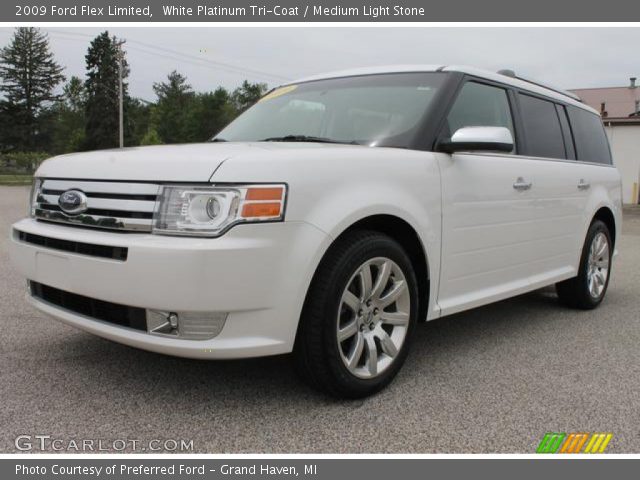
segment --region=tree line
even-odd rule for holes
[[[63,67],[54,58],[47,35],[35,27],[18,27],[9,42],[0,52],[0,157],[18,164],[32,165],[47,156],[65,153],[118,147],[119,143],[119,63],[122,59],[122,84],[124,119],[124,145],[129,146],[206,141],[239,114],[258,100],[267,90],[267,84],[245,81],[232,92],[220,86],[209,92],[195,92],[187,78],[176,71],[169,73],[165,80],[152,84],[156,97],[153,103],[129,96],[127,79],[131,71],[121,41],[106,30],[90,41],[85,58],[86,70],[85,79],[74,76],[66,78]]]

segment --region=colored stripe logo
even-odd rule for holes
[[[562,453],[562,454],[581,453],[604,453],[612,437],[612,433],[594,433],[592,434],[584,432],[580,433],[565,433],[548,432],[544,436],[535,453],[547,454]]]

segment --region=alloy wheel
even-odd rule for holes
[[[591,243],[588,260],[587,271],[587,275],[588,289],[590,294],[594,299],[598,299],[604,291],[609,273],[610,253],[609,242],[606,235],[599,231],[594,237]]]
[[[362,264],[351,277],[342,295],[338,312],[336,335],[342,361],[351,374],[359,378],[368,379],[378,376],[392,364],[405,342],[410,320],[410,291],[404,274],[398,265],[390,258],[378,257],[369,260]]]

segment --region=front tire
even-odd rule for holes
[[[605,297],[610,277],[613,246],[609,230],[605,223],[599,220],[594,220],[588,231],[583,248],[579,269],[579,274],[573,278],[556,284],[556,290],[561,301],[570,307],[582,309],[592,309],[597,307]]]
[[[354,231],[341,238],[330,249],[321,263],[308,292],[300,323],[294,354],[297,370],[311,385],[335,397],[358,398],[370,395],[380,390],[392,381],[406,359],[410,339],[416,322],[418,310],[418,295],[417,282],[409,257],[398,243],[387,235],[372,231]]]

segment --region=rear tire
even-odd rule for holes
[[[561,302],[573,308],[586,309],[596,308],[603,300],[607,290],[610,277],[613,246],[609,230],[605,223],[599,220],[594,220],[588,230],[582,252],[578,276],[556,284],[556,290]]]
[[[353,231],[337,241],[326,254],[321,263],[309,289],[302,314],[294,351],[295,366],[302,378],[314,387],[335,397],[344,398],[360,398],[376,393],[391,382],[405,361],[418,314],[418,291],[416,278],[409,257],[398,243],[388,236],[374,231]]]

